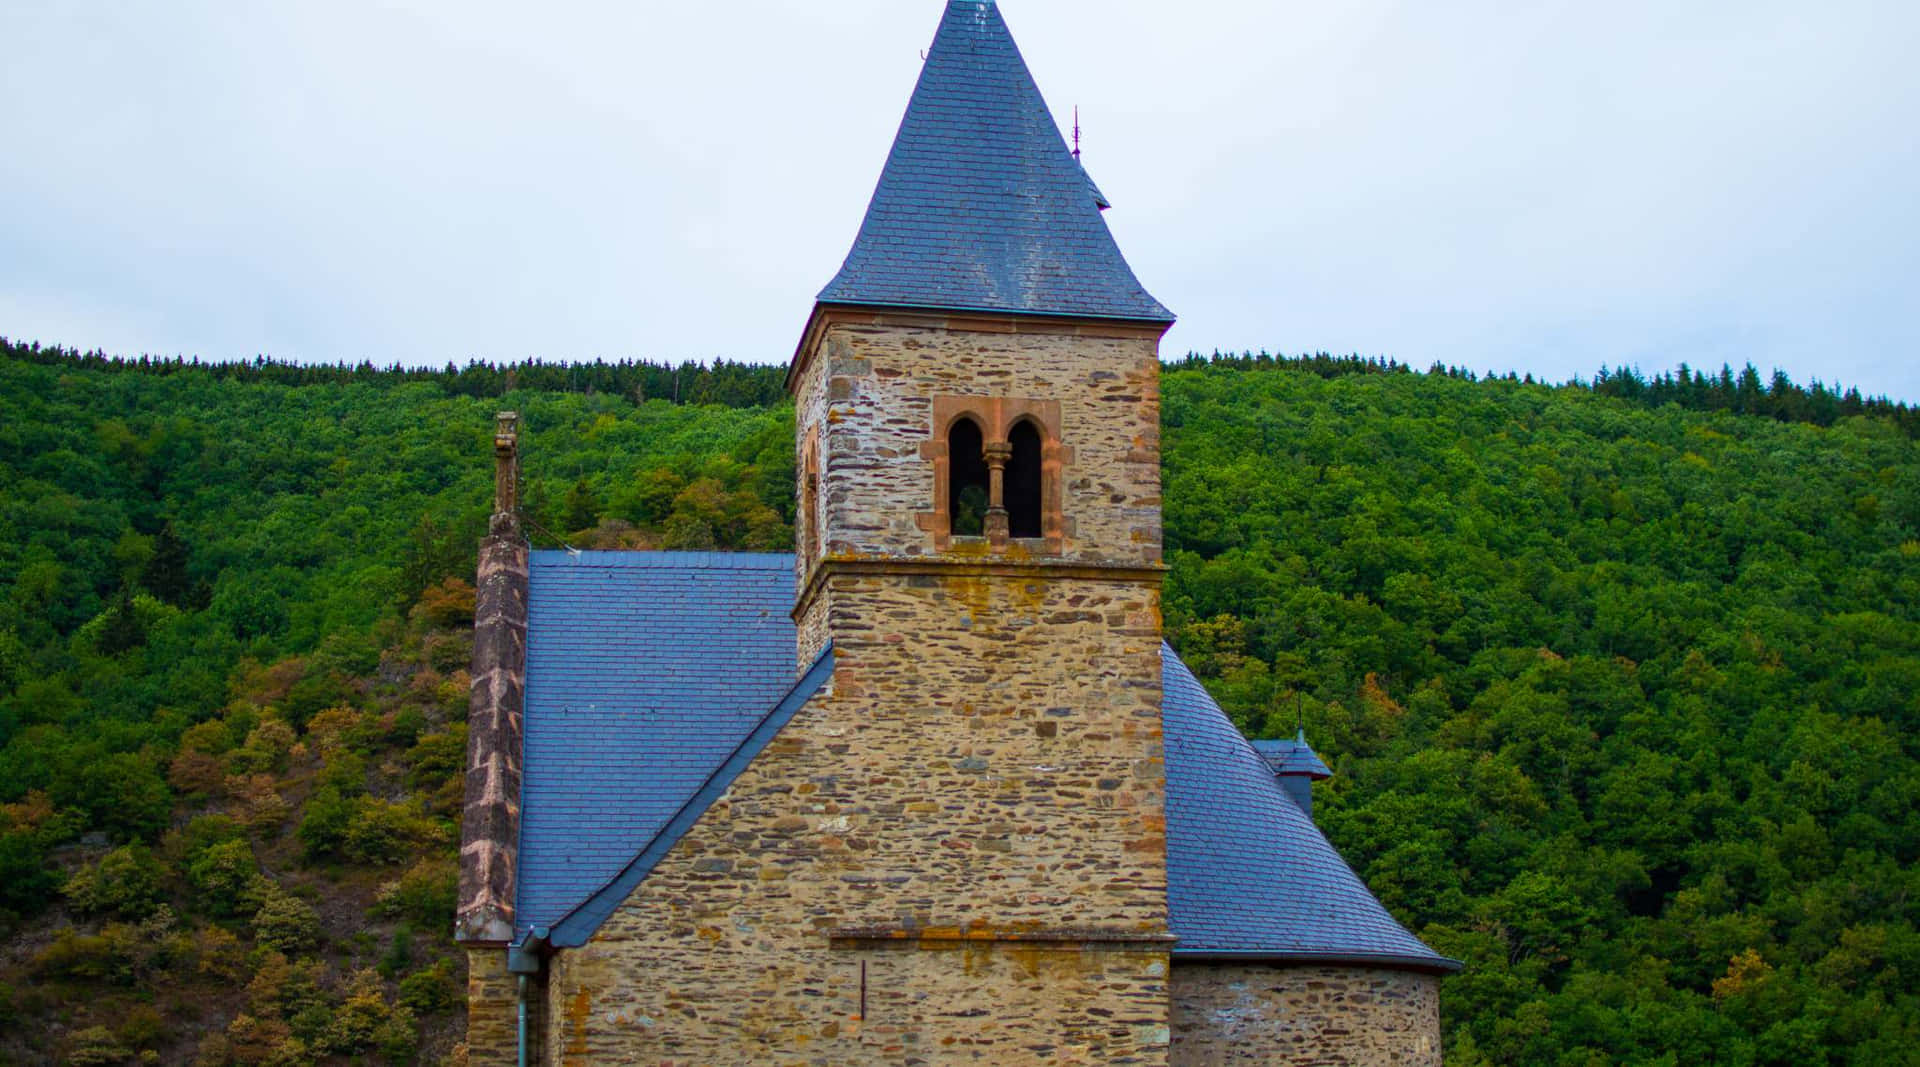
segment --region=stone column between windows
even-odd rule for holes
[[[984,444],[983,453],[989,472],[989,506],[984,519],[984,532],[995,547],[1003,546],[1008,542],[1010,531],[1009,512],[1005,506],[1004,495],[1005,470],[1011,458],[1012,451],[1011,444],[1005,441],[991,441]]]

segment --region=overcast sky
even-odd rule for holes
[[[0,334],[120,353],[430,363],[486,357],[784,360],[855,233],[941,12],[941,0],[735,0],[729,3],[437,3],[5,0],[0,18]],[[1329,350],[1565,378],[1624,363],[1653,370],[1746,363],[1920,401],[1920,2],[1577,2],[1005,0],[1004,13],[1061,124],[1081,106],[1087,167],[1116,206],[1106,216],[1139,278],[1182,318],[1162,349]]]

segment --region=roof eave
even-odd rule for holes
[[[1248,950],[1176,949],[1171,952],[1175,962],[1229,962],[1304,965],[1364,966],[1438,974],[1455,974],[1465,969],[1463,962],[1435,955],[1430,957],[1396,954]]]

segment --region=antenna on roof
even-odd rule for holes
[[[1081,156],[1081,131],[1078,106],[1074,106],[1074,118],[1072,136],[1073,144],[1072,155],[1078,161]]]

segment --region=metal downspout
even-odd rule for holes
[[[509,972],[517,975],[517,1060],[519,1067],[528,1067],[530,1059],[528,1045],[529,1027],[528,991],[531,978],[544,970],[548,930],[542,927],[534,930],[518,945],[509,947],[507,960]]]
[[[517,1057],[518,1067],[527,1067],[528,1062],[527,1049],[528,1010],[526,1002],[529,976],[523,973],[518,976],[517,1014]]]

